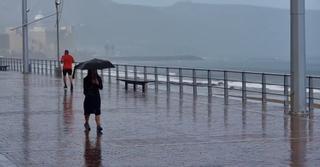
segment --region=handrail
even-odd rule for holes
[[[228,98],[234,95],[233,93],[235,93],[242,98],[243,104],[249,99],[260,99],[264,103],[271,101],[281,101],[286,107],[289,103],[290,97],[289,81],[290,75],[283,73],[272,73],[216,69],[191,68],[185,67],[171,67],[159,66],[141,65],[119,64],[113,64],[117,67],[113,69],[108,69],[107,73],[101,70],[102,77],[108,77],[110,83],[112,77],[117,78],[123,77],[126,78],[140,78],[145,80],[150,79],[154,80],[154,90],[165,89],[169,92],[174,90],[183,93],[187,93],[188,90],[183,88],[185,86],[192,87],[189,92],[196,96],[201,93],[203,96],[205,91],[208,97],[224,94],[225,103],[228,104]],[[320,76],[312,75],[305,76],[309,83],[306,88],[307,97],[309,105],[309,109],[312,110],[315,106],[319,106],[320,100]],[[38,74],[55,74],[55,67],[59,64],[56,60],[44,59],[29,59],[31,71]],[[9,70],[23,72],[22,61],[20,58],[8,58],[0,57],[0,65],[9,65]],[[83,77],[83,71],[80,71],[81,77]],[[174,87],[179,87],[179,89],[175,89]]]

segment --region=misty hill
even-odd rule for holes
[[[99,0],[71,0],[65,1],[63,15],[63,24],[73,24],[76,30],[76,39],[79,48],[99,48],[103,49],[106,44],[112,43],[119,52],[121,56],[159,56],[182,55],[190,54],[205,58],[210,58],[218,60],[238,60],[256,59],[257,61],[272,60],[278,60],[285,61],[289,60],[290,36],[290,10],[238,5],[220,5],[198,4],[186,2],[181,2],[169,7],[152,7],[133,5],[118,4],[111,1]],[[307,11],[307,52],[308,56],[314,58],[320,54],[320,47],[318,47],[320,40],[320,24],[317,20],[320,16],[320,11]],[[46,3],[42,2],[39,6],[43,10],[54,10]],[[4,11],[0,11],[0,19],[5,21],[0,24],[5,24],[6,20],[10,25],[10,20],[4,18]],[[11,2],[8,0],[3,0],[7,3]]]
[[[84,25],[78,29],[80,34],[79,39],[84,46],[97,45],[103,46],[108,41],[115,44],[124,56],[153,56],[187,54],[192,54],[204,57],[238,57],[241,55],[244,57],[255,57],[288,59],[289,54],[290,22],[290,12],[286,10],[250,6],[230,5],[211,5],[188,3],[178,3],[171,7],[150,7],[130,5],[122,5],[110,2],[106,4],[100,3],[91,3],[90,8],[95,9],[84,13],[89,7],[83,2],[82,7],[74,10],[66,11],[64,17],[75,25]],[[320,17],[320,11],[309,11],[307,14],[307,30],[308,52],[309,56],[319,55],[320,51],[317,46],[320,42],[320,38],[314,34],[320,34],[320,23],[315,19]]]

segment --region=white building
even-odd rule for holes
[[[48,26],[45,26],[39,22],[29,26],[29,35],[28,33],[29,41],[29,53],[30,57],[39,58],[56,58],[56,30],[54,27],[48,28]],[[7,48],[3,48],[0,50],[4,50],[10,54],[11,56],[18,57],[22,55],[22,33],[21,29],[11,31],[9,27],[4,34],[0,36],[3,36],[3,38],[0,38],[0,43],[8,43]],[[61,50],[67,49],[71,50],[74,49],[73,27],[69,26],[62,26],[59,33],[60,35],[60,46]],[[43,16],[39,14],[35,16],[35,20],[42,18]],[[6,39],[5,36],[9,36]]]

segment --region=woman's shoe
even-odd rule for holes
[[[97,126],[97,133],[102,133],[103,128],[101,126]]]
[[[86,131],[90,131],[91,129],[89,124],[87,123],[85,123],[84,126]]]

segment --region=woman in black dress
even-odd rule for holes
[[[101,134],[102,128],[100,123],[101,105],[101,100],[99,90],[103,89],[103,86],[101,78],[97,73],[97,70],[88,70],[88,75],[84,78],[83,82],[83,86],[85,98],[84,103],[84,112],[85,122],[84,126],[86,131],[90,131],[89,119],[90,115],[91,114],[95,114],[95,119],[97,127],[97,132]]]

